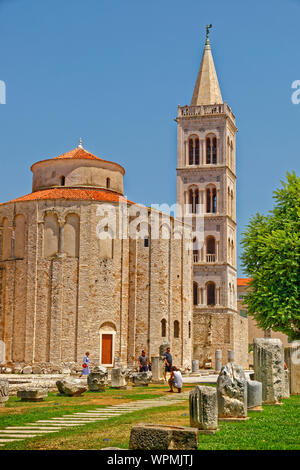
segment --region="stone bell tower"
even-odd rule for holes
[[[248,366],[248,340],[247,319],[240,317],[237,310],[236,227],[236,175],[235,140],[236,132],[235,117],[227,103],[223,101],[215,68],[209,38],[209,27],[207,27],[206,42],[190,106],[179,106],[176,120],[178,127],[177,196],[177,202],[184,214],[190,214],[194,231],[199,217],[203,221],[201,234],[194,237],[193,252],[194,265],[193,270],[193,358],[199,360],[200,367],[210,363],[214,366],[215,350],[222,349],[223,363],[227,362],[228,349],[235,352],[235,361],[244,366]]]

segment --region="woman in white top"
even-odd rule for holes
[[[178,393],[181,393],[182,389],[183,379],[182,381],[182,376],[180,371],[177,367],[173,366],[172,369],[171,376],[168,382],[170,387],[170,390],[167,392],[174,392],[173,387],[177,388],[178,389]]]

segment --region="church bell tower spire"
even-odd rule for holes
[[[211,25],[206,26],[206,41],[198,74],[192,98],[191,105],[192,106],[215,104],[222,104],[223,101],[218,80],[213,58],[210,44],[209,33],[209,29],[213,26]]]
[[[199,71],[190,106],[179,106],[177,118],[178,133],[177,186],[177,202],[181,209],[181,213],[186,215],[192,222],[194,232],[193,255],[193,337],[194,359],[198,359],[202,368],[207,364],[214,364],[216,350],[221,350],[225,362],[228,349],[235,352],[235,361],[245,367],[248,365],[248,330],[247,319],[240,317],[237,311],[236,260],[236,181],[235,138],[236,132],[235,117],[227,103],[223,101],[210,46],[209,31],[212,25],[206,26],[206,41]],[[198,229],[200,225],[204,228],[199,239]]]

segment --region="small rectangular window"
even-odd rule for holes
[[[149,247],[149,240],[150,239],[146,238],[144,240],[144,247]]]

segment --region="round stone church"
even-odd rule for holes
[[[190,367],[192,356],[192,253],[186,241],[191,237],[191,229],[176,219],[170,217],[169,236],[165,236],[164,214],[135,204],[123,196],[123,181],[125,170],[119,164],[101,159],[86,151],[80,143],[78,147],[57,157],[40,161],[32,165],[33,181],[31,193],[0,205],[0,339],[5,344],[6,364],[81,364],[85,352],[89,351],[93,362],[112,368],[116,356],[127,366],[135,365],[142,349],[146,350],[148,356],[157,356],[161,342],[168,341],[171,346],[175,364],[181,367]],[[141,228],[155,216],[158,226],[157,236]],[[133,223],[139,236],[129,236]],[[141,223],[139,218],[142,211],[145,215]],[[184,231],[185,237],[175,236]]]

